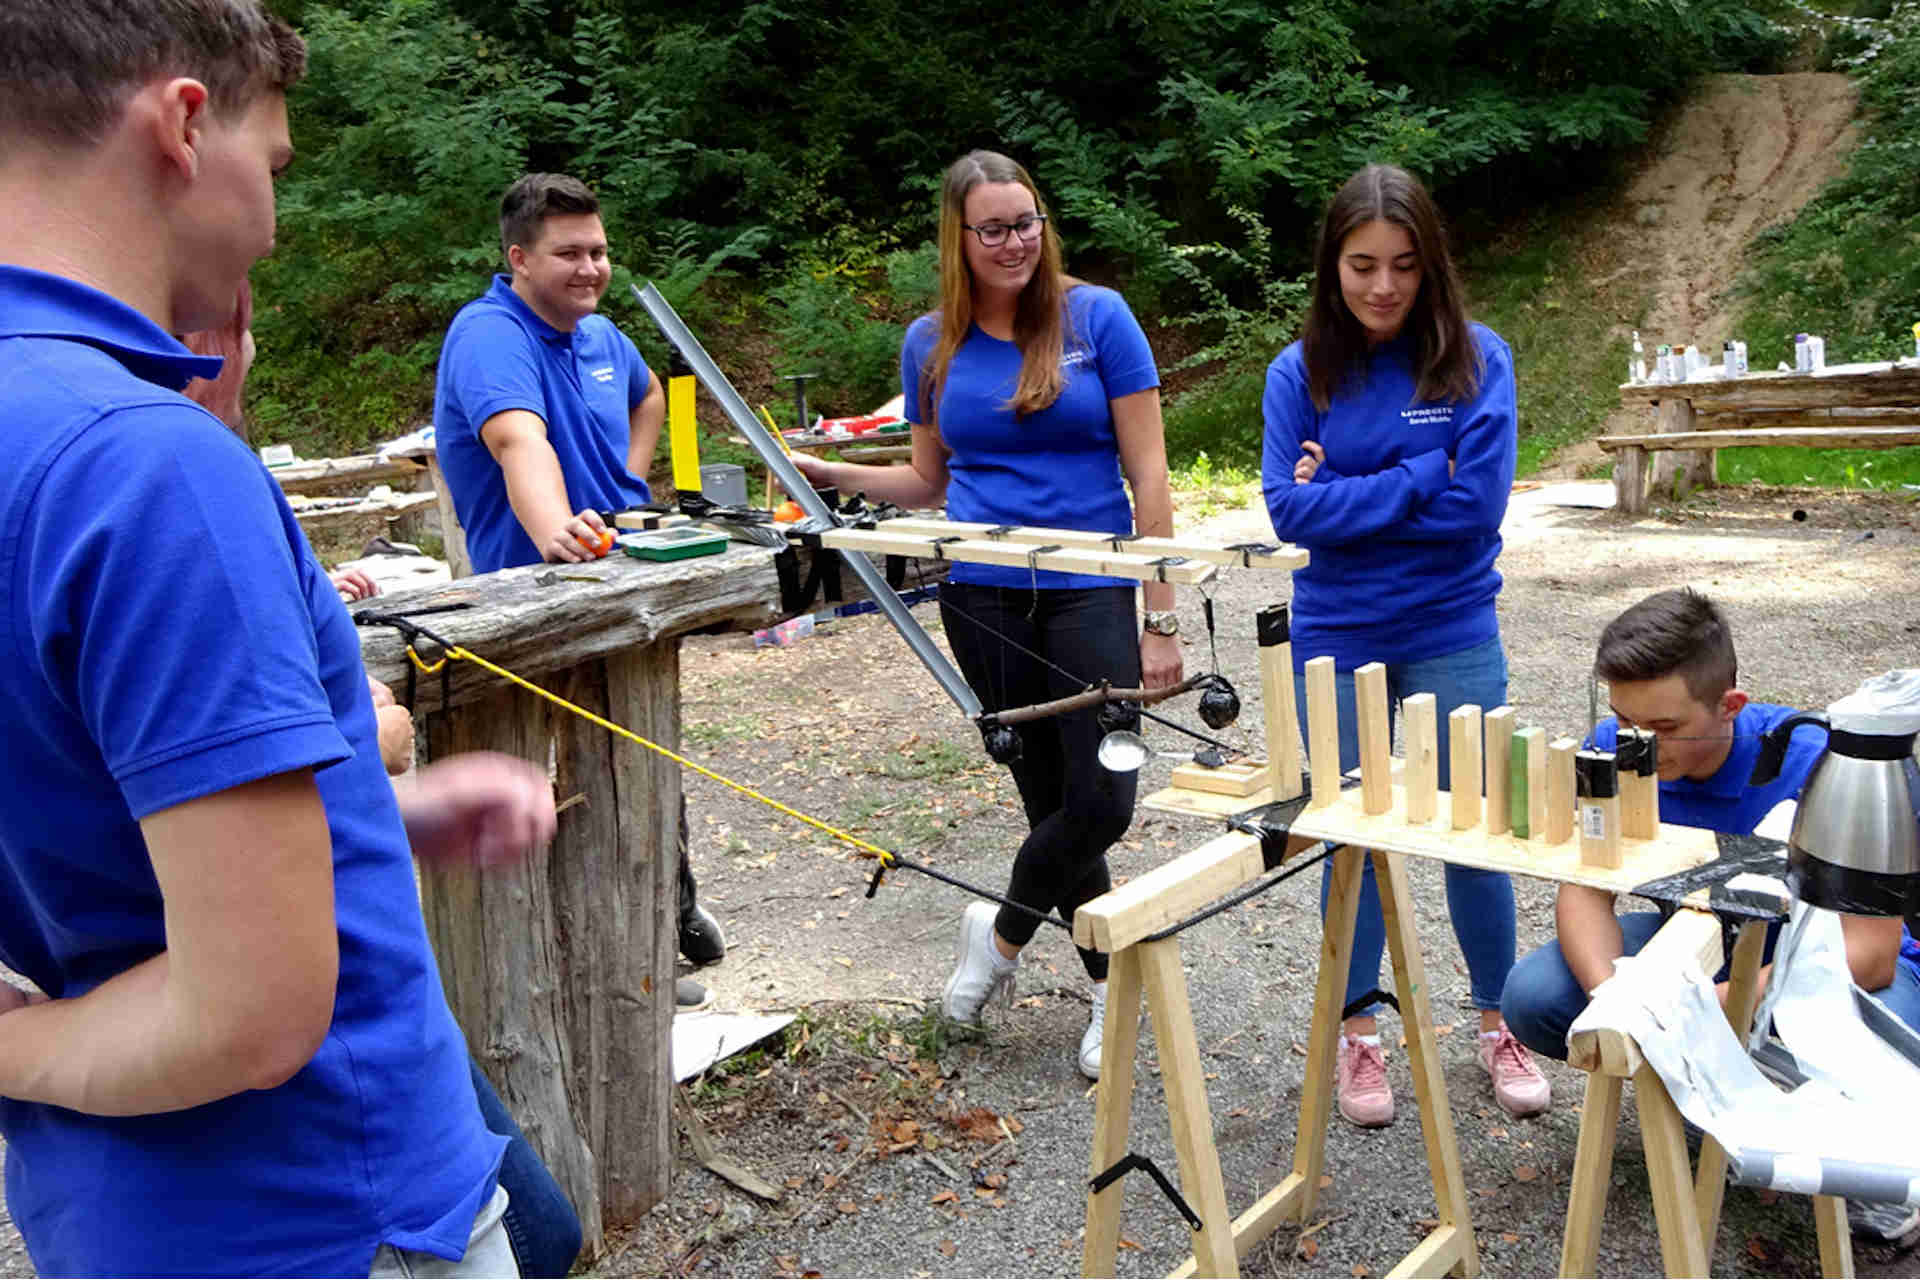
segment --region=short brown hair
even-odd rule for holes
[[[192,76],[207,85],[214,109],[222,114],[244,110],[263,91],[287,92],[306,69],[306,44],[286,23],[268,14],[258,0],[6,0],[0,7],[0,140],[9,137],[70,147],[98,142],[117,118],[133,89],[160,76]]]
[[[1363,367],[1369,348],[1367,330],[1347,306],[1341,288],[1339,262],[1343,245],[1351,232],[1379,220],[1407,231],[1422,268],[1422,281],[1402,330],[1413,342],[1418,401],[1461,401],[1478,391],[1484,361],[1471,337],[1463,287],[1448,246],[1443,219],[1425,186],[1408,171],[1391,165],[1369,164],[1351,176],[1328,203],[1319,235],[1313,290],[1302,339],[1310,395],[1316,407],[1324,413],[1345,382]]]
[[[1708,597],[1687,587],[1657,593],[1628,608],[1604,628],[1596,650],[1595,673],[1609,683],[1654,680],[1673,673],[1682,676],[1691,697],[1704,705],[1713,706],[1727,690],[1736,687],[1737,661],[1730,627],[1718,607]]]
[[[532,172],[515,181],[503,195],[500,207],[500,230],[503,259],[515,243],[528,248],[535,242],[542,225],[549,216],[560,215],[599,214],[600,205],[596,195],[584,182],[567,175]]]

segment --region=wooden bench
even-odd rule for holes
[[[1620,387],[1623,404],[1644,403],[1653,411],[1652,429],[1644,434],[1604,436],[1596,443],[1615,456],[1616,508],[1635,515],[1647,510],[1650,490],[1678,495],[1717,483],[1717,448],[1780,445],[1813,448],[1890,448],[1920,444],[1920,361],[1835,366],[1816,373],[1755,374],[1733,380],[1703,379],[1679,384],[1634,384]]]

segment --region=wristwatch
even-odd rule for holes
[[[1170,637],[1177,636],[1179,628],[1177,614],[1171,610],[1149,610],[1145,613],[1143,628],[1145,632],[1156,635]]]

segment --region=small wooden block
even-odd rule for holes
[[[1622,729],[1617,736],[1616,755],[1619,777],[1622,836],[1633,839],[1657,839],[1659,830],[1657,736],[1650,730]]]
[[[1340,785],[1339,740],[1335,661],[1330,655],[1309,659],[1304,666],[1307,703],[1308,749],[1311,778],[1311,807],[1318,808],[1333,804],[1339,797]]]
[[[1359,754],[1364,812],[1371,814],[1385,813],[1390,807],[1392,796],[1390,742],[1386,670],[1383,664],[1374,661],[1357,668],[1354,673]]]
[[[1613,753],[1581,751],[1576,754],[1576,788],[1579,794],[1579,816],[1581,832],[1581,860],[1584,865],[1613,869],[1620,868],[1622,861],[1617,767]]]
[[[1566,842],[1572,837],[1575,815],[1575,758],[1578,748],[1578,740],[1565,736],[1548,745],[1545,839],[1549,845],[1558,845]]]
[[[1436,807],[1438,783],[1437,734],[1437,704],[1433,693],[1424,692],[1409,696],[1402,705],[1405,740],[1404,774],[1406,793],[1406,815],[1408,823],[1423,824],[1432,821]]]
[[[1256,630],[1259,641],[1262,694],[1272,800],[1296,799],[1302,789],[1300,739],[1295,702],[1288,605],[1280,604],[1256,614]]]
[[[1479,825],[1482,805],[1481,708],[1474,704],[1463,704],[1449,714],[1450,752],[1450,772],[1449,785],[1452,808],[1452,828],[1458,831]]]
[[[1509,798],[1511,743],[1515,713],[1511,706],[1502,706],[1484,715],[1485,785],[1485,829],[1489,835],[1504,834],[1510,830],[1511,818]]]
[[[1194,763],[1181,764],[1172,771],[1172,785],[1177,788],[1231,796],[1244,797],[1267,786],[1270,772],[1265,762],[1232,762],[1215,768],[1210,768]]]

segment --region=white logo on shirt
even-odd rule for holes
[[[1401,411],[1401,416],[1411,424],[1418,425],[1433,422],[1450,422],[1453,416],[1454,409],[1452,405],[1440,405],[1410,408]]]
[[[1084,363],[1092,358],[1091,353],[1084,349],[1074,349],[1063,352],[1061,363],[1063,369],[1079,363]]]
[[[590,376],[600,383],[609,383],[614,380],[615,372],[612,366],[605,366],[590,371]]]

